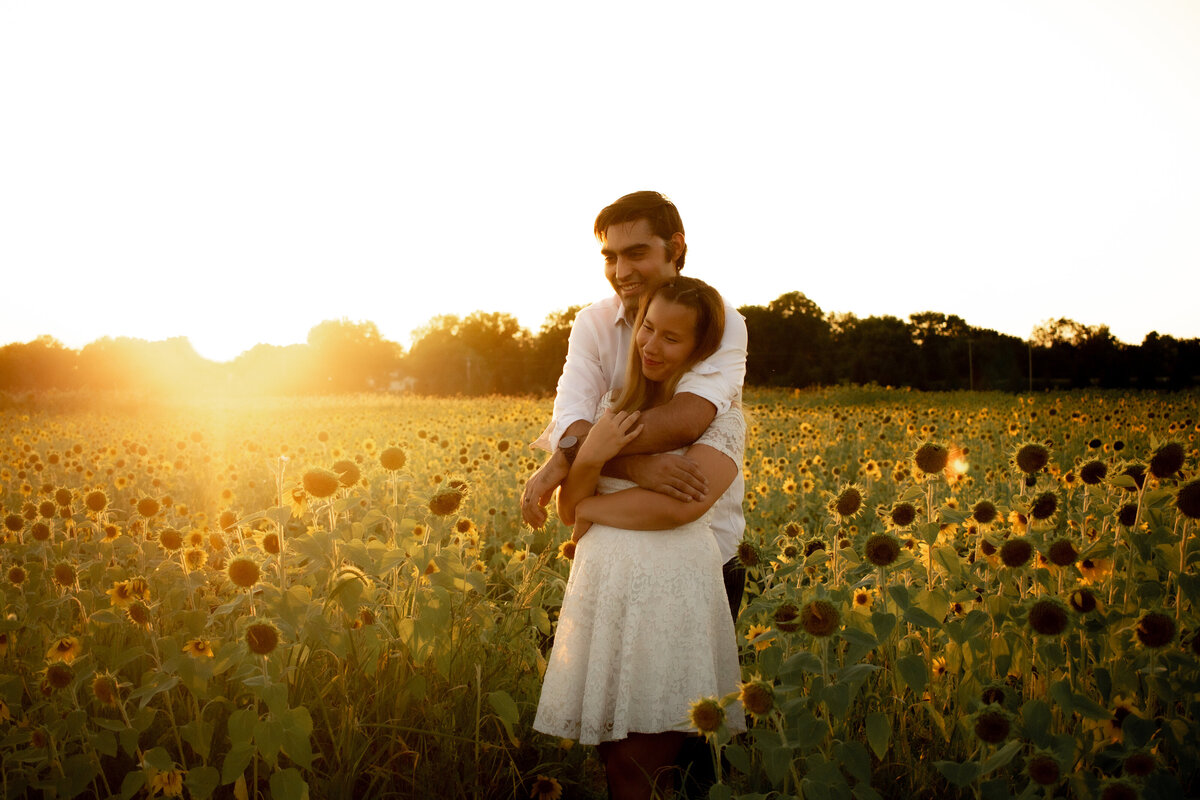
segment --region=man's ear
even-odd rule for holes
[[[667,244],[670,249],[671,261],[676,262],[684,250],[685,242],[685,237],[683,232],[675,232]],[[677,272],[681,269],[676,266]]]

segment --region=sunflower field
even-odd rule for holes
[[[521,524],[518,496],[542,457],[527,448],[549,416],[550,399],[382,397],[192,402],[62,396],[0,407],[0,587],[0,783],[5,797],[603,798],[603,772],[593,749],[539,735],[530,728],[570,564],[569,531],[553,519],[540,531]],[[698,698],[691,720],[721,757],[710,798],[1052,797],[1169,798],[1200,795],[1200,541],[1200,396],[1109,392],[927,394],[870,387],[797,392],[747,391],[746,536],[738,555],[748,570],[747,593],[737,624],[744,683],[731,698]],[[750,714],[750,731],[730,738],[721,713],[738,696]]]

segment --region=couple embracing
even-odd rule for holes
[[[744,574],[735,556],[744,526],[742,511],[745,424],[740,404],[747,341],[745,321],[710,285],[680,275],[687,251],[683,227],[677,208],[658,192],[639,192],[622,197],[599,213],[594,228],[615,296],[580,310],[573,325],[565,367],[557,387],[553,420],[535,444],[553,454],[524,487],[522,517],[536,528],[546,521],[545,507],[558,487],[557,510],[577,544],[534,724],[536,731],[600,746],[612,798],[619,800],[669,794],[675,778],[671,768],[696,744],[687,713],[694,700],[736,692],[741,677],[733,623],[741,602]],[[736,703],[725,711],[730,731],[745,730],[744,712]],[[687,769],[703,769],[703,757]]]

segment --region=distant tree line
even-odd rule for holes
[[[439,395],[552,393],[565,357],[576,306],[550,315],[535,335],[520,326],[512,315],[494,312],[436,316],[415,333],[409,351],[381,336],[374,322],[324,321],[310,331],[306,343],[287,346],[257,345],[229,363],[215,363],[199,356],[184,337],[152,342],[128,338],[102,338],[75,352],[48,336],[0,347],[0,393],[82,390],[236,394],[329,394],[366,391],[403,391]],[[1200,383],[1200,339],[1180,339],[1151,332],[1139,346],[1119,342],[1106,326],[1089,327],[1068,319],[1050,320],[1036,327],[1028,341],[971,326],[958,316],[929,311],[911,315],[907,321],[891,316],[860,318],[848,313],[825,313],[801,292],[790,292],[764,306],[742,306],[749,334],[747,385],[797,387],[872,383],[929,390],[980,389],[1016,391],[1076,387],[1181,389]]]

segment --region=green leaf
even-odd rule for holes
[[[909,654],[899,659],[896,663],[897,669],[904,681],[914,693],[920,694],[928,683],[928,671],[922,655]]]
[[[1025,736],[1040,747],[1045,747],[1050,730],[1052,718],[1051,710],[1048,704],[1038,699],[1034,699],[1025,703],[1021,709],[1021,715]]]
[[[780,678],[786,683],[800,685],[803,681],[802,673],[820,673],[823,668],[820,657],[814,653],[803,651],[787,659],[780,670]]]
[[[312,757],[311,742],[311,737],[313,726],[311,715],[304,706],[289,709],[281,718],[284,733],[281,748],[286,755],[299,766],[307,769],[311,768]]]
[[[234,782],[239,776],[243,775],[250,764],[254,754],[253,744],[245,743],[231,747],[222,764],[221,777],[221,784],[228,784]]]
[[[957,788],[964,788],[978,778],[981,772],[979,763],[974,761],[962,763],[947,761],[936,761],[934,766],[947,780]]]
[[[877,639],[882,642],[888,639],[895,628],[897,619],[894,614],[883,612],[874,612],[871,617],[872,625],[875,631]]]
[[[293,768],[288,768],[273,773],[270,777],[269,784],[273,800],[305,800],[308,796],[308,786],[297,769]]]
[[[201,800],[210,796],[220,783],[220,775],[216,768],[208,765],[203,765],[190,768],[186,776],[185,783],[191,796]]]
[[[145,764],[161,772],[172,771],[175,767],[175,763],[166,749],[161,747],[156,747],[146,751],[143,760]]]
[[[488,693],[487,698],[513,744],[517,745],[519,741],[515,733],[514,727],[519,721],[519,711],[516,704],[508,693],[502,690]]]
[[[912,624],[918,627],[929,628],[940,628],[942,624],[941,621],[933,617],[921,608],[912,606],[904,610],[903,614],[905,619]]]
[[[269,717],[256,723],[254,730],[254,741],[259,754],[270,764],[274,765],[282,745],[284,732],[282,723],[273,717]]]
[[[122,800],[129,800],[139,793],[146,783],[147,777],[144,770],[135,770],[127,773],[122,781],[121,788],[121,795]]]
[[[253,709],[247,708],[232,711],[229,716],[227,724],[230,739],[234,747],[241,745],[249,745],[253,739],[254,727],[258,720],[257,712]]]
[[[1021,740],[1016,739],[1009,742],[1003,747],[988,757],[984,762],[981,769],[981,775],[986,775],[997,769],[1010,763],[1017,753],[1020,751],[1024,744]]]
[[[868,742],[872,750],[881,761],[886,754],[890,745],[891,729],[890,717],[882,712],[876,711],[868,714],[865,721]]]
[[[728,760],[731,765],[740,772],[748,775],[751,771],[751,761],[749,753],[746,748],[740,745],[730,745],[724,749],[723,754]]]
[[[880,665],[861,663],[848,666],[841,670],[838,674],[838,682],[846,684],[852,684],[863,681],[871,674],[881,669]]]
[[[715,784],[709,789],[708,800],[732,800],[732,787],[724,784]],[[745,794],[741,797],[747,797]]]

